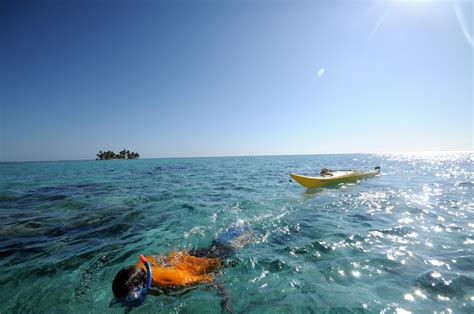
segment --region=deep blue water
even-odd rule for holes
[[[218,279],[231,292],[233,311],[243,313],[342,312],[437,312],[474,313],[474,153],[444,153],[440,154],[329,155],[219,158],[145,159],[139,160],[0,163],[0,294],[0,312],[123,312],[123,309],[107,308],[112,297],[111,282],[119,268],[136,262],[139,254],[165,254],[171,250],[205,246],[228,225],[237,220],[244,220],[257,234],[252,243],[238,252],[235,265],[224,270]],[[202,285],[171,293],[154,293],[137,312],[221,313],[220,296],[210,285]],[[327,188],[308,190],[289,180],[288,173],[317,174],[322,167],[370,169],[377,165],[382,167],[381,176],[356,183]]]

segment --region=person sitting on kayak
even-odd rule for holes
[[[193,249],[188,252],[184,251],[173,251],[167,256],[150,256],[144,257],[149,264],[151,275],[151,286],[155,287],[170,288],[179,288],[202,283],[213,283],[214,277],[223,265],[224,260],[234,255],[237,248],[245,246],[250,240],[254,233],[249,231],[242,227],[234,226],[211,243],[210,247]],[[147,278],[147,266],[139,261],[136,265],[123,268],[116,274],[112,284],[112,288],[115,298],[111,304],[122,303],[129,298],[129,296],[139,289],[144,289]]]
[[[325,176],[333,176],[333,174],[331,172],[333,171],[327,168],[322,168],[320,174],[320,175],[324,177]]]

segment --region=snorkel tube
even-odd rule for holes
[[[145,288],[140,287],[135,289],[129,293],[126,297],[119,299],[115,298],[109,305],[110,307],[117,304],[121,304],[120,305],[128,308],[140,306],[146,299],[148,292],[151,287],[152,277],[152,272],[150,263],[147,260],[144,255],[140,255],[140,261],[145,265],[147,272],[147,279]]]
[[[143,254],[139,256],[141,261],[145,266],[147,270],[147,281],[146,288],[147,290],[151,288],[152,276],[152,272],[150,264],[147,260]]]

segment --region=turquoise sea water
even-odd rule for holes
[[[233,311],[243,313],[343,312],[439,312],[474,313],[474,153],[440,153],[436,154],[332,155],[217,158],[152,159],[114,161],[91,161],[4,163],[0,165],[0,312],[124,312],[120,309],[107,307],[112,298],[111,281],[120,268],[136,262],[139,254],[164,254],[172,250],[206,246],[232,222],[243,220],[257,233],[252,243],[238,252],[235,265],[225,268],[218,278],[231,294]],[[185,290],[165,293],[157,291],[136,312],[220,313],[221,296],[210,285],[199,285]],[[317,174],[322,167],[370,169],[377,165],[383,169],[380,176],[353,184],[310,190],[288,181],[288,173]]]

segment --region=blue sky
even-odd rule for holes
[[[206,156],[457,150],[473,150],[473,50],[473,3],[469,1],[388,1],[15,1],[0,1],[0,161],[92,159],[97,151],[128,149],[139,152],[143,157]]]

